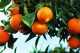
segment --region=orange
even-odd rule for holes
[[[79,40],[77,38],[73,37],[71,37],[70,39],[69,37],[68,44],[71,48],[78,48],[79,46]]]
[[[32,32],[36,34],[40,34],[39,35],[46,33],[44,32],[48,32],[48,26],[45,24],[43,24],[39,22],[34,22],[32,26]]]
[[[53,16],[53,13],[51,9],[47,7],[42,7],[44,8],[39,9],[37,13],[37,17],[40,22],[45,23],[50,22],[48,21],[52,20]]]
[[[10,9],[11,13],[11,15],[14,15],[19,14],[19,7],[17,6],[15,7],[14,7]]]
[[[20,29],[21,25],[21,15],[19,14],[15,14],[17,15],[13,15],[10,20],[10,26],[16,31],[18,31]]]
[[[9,36],[8,32],[1,30],[0,31],[0,45],[4,44],[9,41]]]
[[[73,18],[68,21],[68,25],[69,31],[73,32],[74,33],[80,33],[80,19],[74,18]]]

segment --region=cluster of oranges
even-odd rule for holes
[[[75,34],[80,34],[80,19],[79,18],[75,18],[75,17],[71,19],[68,21],[68,28],[70,32]],[[71,36],[71,37],[68,41],[69,46],[72,48],[79,48],[80,46],[80,39],[79,39],[75,37]],[[78,36],[80,35],[76,35]]]
[[[52,10],[48,7],[43,7],[39,9],[36,14],[37,20],[32,24],[32,28],[31,28],[33,33],[40,35],[45,33],[48,32],[48,27],[47,23],[53,19],[53,14]],[[10,25],[15,31],[18,31],[21,27],[21,21],[22,17],[20,13],[19,12],[19,7],[18,6],[11,9],[11,11]],[[68,28],[71,33],[80,34],[80,19],[74,18],[73,18],[69,20],[67,24]],[[71,48],[78,48],[80,45],[80,40],[76,38],[71,36],[71,38],[69,38],[68,43]]]
[[[43,7],[39,9],[36,14],[36,18],[37,18],[34,23],[33,23],[31,28],[33,33],[36,34],[40,35],[45,33],[48,32],[48,24],[47,23],[52,20],[54,15],[53,14],[53,10],[52,12],[51,8],[47,7]],[[19,6],[15,6],[17,7],[13,7],[10,9],[11,15],[10,22],[10,26],[16,31],[20,30],[22,26],[22,16],[19,11],[19,9],[20,11]],[[80,34],[80,19],[78,18],[77,18],[73,17],[75,18],[70,19],[67,24],[68,28],[70,33],[77,34]],[[4,28],[0,27],[0,45],[4,44],[9,41],[9,33],[4,30]],[[75,36],[71,36],[68,40],[68,45],[72,48],[79,48],[80,46],[80,39],[76,38]],[[17,3],[19,1],[17,0],[13,0]],[[76,35],[78,36],[80,35]]]
[[[51,20],[53,19],[53,14],[52,10],[48,7],[43,7],[39,9],[36,14],[37,18],[37,20],[32,24],[32,28],[31,28],[33,33],[40,35],[45,33],[48,32],[48,27],[47,23]],[[20,13],[19,12],[19,7],[18,6],[11,9],[11,13],[12,17],[10,19],[10,24],[13,29],[17,31],[20,29],[21,25],[21,19],[22,17]],[[67,24],[68,28],[71,33],[75,33],[80,34],[80,19],[74,18],[73,18],[69,20]],[[71,36],[71,38],[69,38],[68,43],[71,48],[78,48],[80,45],[80,40],[76,38]]]
[[[40,9],[39,9],[37,13],[37,21],[34,22],[32,26],[32,32],[36,34],[40,34],[39,35],[46,33],[44,32],[48,32],[48,27],[47,23],[51,20],[52,20],[53,16],[53,14],[52,10],[48,7],[44,7]]]
[[[15,6],[17,7],[14,7],[10,9],[11,13],[10,24],[11,27],[16,31],[18,31],[21,27],[21,19],[22,17],[20,13],[19,12],[19,6]]]
[[[19,30],[21,22],[21,14],[19,12],[19,7],[17,6],[15,7],[10,9],[11,13],[10,24],[10,25],[13,29],[17,31],[18,30]],[[5,31],[5,28],[2,26],[0,26],[0,45],[2,45],[9,41],[10,35],[9,37],[9,32]],[[16,1],[17,3],[17,0]]]
[[[40,9],[39,9],[36,15],[37,15],[37,20],[32,24],[32,28],[31,28],[33,33],[38,34],[40,35],[46,33],[44,32],[48,32],[48,27],[47,23],[51,20],[52,20],[53,16],[53,14],[52,10],[48,7],[44,7]],[[17,31],[21,28],[21,18],[22,18],[20,13],[19,15],[19,7],[15,7],[11,9],[11,15],[12,15],[10,19],[10,24],[13,29]]]
[[[21,22],[21,15],[19,13],[19,7],[15,7],[10,9],[11,13],[10,24],[10,25],[13,29],[17,31],[18,30],[19,30]],[[0,27],[0,45],[2,45],[9,41],[9,34],[6,30],[5,32],[5,28],[1,26]]]

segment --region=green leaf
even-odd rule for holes
[[[2,20],[1,22],[5,25],[4,26],[5,30],[10,33],[13,33],[14,31],[11,27],[9,21]]]
[[[44,5],[44,3],[40,3],[35,6],[37,10],[38,9],[39,9],[43,7]]]
[[[10,3],[11,0],[0,0],[0,8],[3,8]]]
[[[17,49],[18,48],[15,48],[14,53],[16,53]]]
[[[51,52],[56,53],[65,53],[65,49],[63,48],[58,47],[54,48],[55,49]]]
[[[51,6],[51,2],[46,2],[48,3],[44,2],[42,2],[38,4],[34,7],[37,9],[39,9],[45,6],[50,7]]]
[[[45,50],[45,53],[48,53],[49,45],[48,45]]]
[[[24,6],[24,14],[27,15],[28,13],[28,9],[25,3]]]
[[[24,24],[30,28],[31,28],[32,25],[35,19],[35,13],[33,13],[23,16],[22,21]]]
[[[35,47],[37,48],[38,43],[40,36],[38,36],[35,43]]]
[[[19,8],[20,14],[24,15],[24,0],[19,0]]]
[[[8,41],[8,48],[13,49],[14,45],[15,41],[16,43],[17,38],[13,38],[12,34],[11,33],[9,38],[11,39]]]
[[[43,34],[44,39],[47,40],[46,37],[46,36],[47,35]]]
[[[14,33],[14,31],[11,27],[10,24],[8,24],[4,26],[6,31],[10,33]]]
[[[31,32],[30,35],[25,42],[29,41],[30,40],[36,36],[35,34]]]
[[[72,48],[70,48],[70,52],[68,53],[77,53],[75,52],[74,52]]]
[[[6,20],[1,20],[1,24],[2,22],[5,26],[6,25],[10,22],[4,21]]]

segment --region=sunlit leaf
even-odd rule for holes
[[[35,19],[35,13],[33,13],[23,16],[22,20],[24,24],[30,28],[31,28],[32,25]]]

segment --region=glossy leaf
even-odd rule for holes
[[[35,19],[35,13],[33,13],[23,16],[22,21],[24,24],[30,28],[31,28],[32,25]]]

